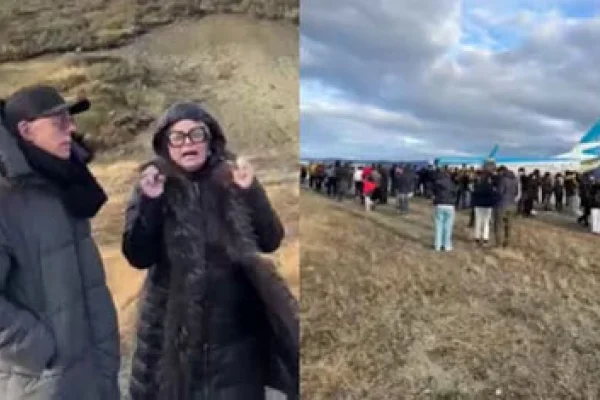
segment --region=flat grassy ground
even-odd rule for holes
[[[302,345],[303,397],[313,399],[594,399],[600,397],[600,240],[582,231],[537,220],[517,220],[514,248],[506,249],[480,249],[471,242],[467,214],[458,216],[454,253],[437,253],[432,250],[432,205],[418,200],[410,216],[399,216],[388,206],[368,215],[352,202],[339,204],[311,192],[302,192],[301,197]]]

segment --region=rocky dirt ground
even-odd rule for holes
[[[579,229],[543,220],[518,220],[514,246],[509,249],[481,249],[472,242],[466,213],[458,216],[454,253],[437,253],[432,250],[432,206],[418,200],[411,215],[402,217],[386,205],[370,215],[351,202],[340,204],[310,192],[301,194],[302,347],[303,397],[314,399],[596,399],[600,392],[598,378],[600,371],[600,294],[600,239]]]
[[[92,168],[110,195],[109,202],[94,222],[94,229],[105,263],[108,282],[118,307],[124,353],[122,383],[126,387],[132,332],[135,327],[136,303],[144,274],[129,267],[120,254],[120,242],[125,204],[136,179],[136,167],[150,156],[148,131],[156,117],[176,99],[202,101],[221,122],[230,140],[233,150],[252,159],[276,209],[284,221],[288,235],[283,247],[274,255],[295,294],[299,295],[298,189],[296,167],[298,155],[298,1],[280,0],[197,0],[146,1],[123,0],[45,1],[2,1],[0,9],[0,97],[6,96],[18,87],[36,83],[48,83],[56,86],[69,96],[85,95],[92,100],[93,109],[78,118],[78,124],[87,139],[100,153]]]

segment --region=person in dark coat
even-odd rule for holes
[[[568,212],[575,214],[576,210],[575,208],[576,206],[577,188],[578,190],[577,182],[575,178],[575,174],[571,171],[566,171],[565,176],[565,189],[566,207]]]
[[[341,161],[337,160],[333,165],[328,165],[326,169],[326,179],[325,183],[326,187],[326,192],[329,197],[337,197],[337,194],[339,178],[337,174],[341,166]]]
[[[548,172],[544,174],[544,175],[541,181],[542,201],[542,207],[544,211],[550,211],[551,199],[552,199],[554,184],[551,174]]]
[[[259,256],[259,252],[275,252],[284,237],[284,228],[260,183],[255,179],[250,166],[227,151],[225,138],[217,121],[198,105],[191,103],[177,103],[171,107],[159,121],[152,142],[157,157],[142,168],[142,175],[127,208],[122,247],[125,257],[133,267],[148,270],[141,307],[136,349],[133,358],[130,391],[132,400],[197,400],[201,399],[260,400],[265,399],[265,388],[270,387],[286,394],[288,399],[299,399],[299,336],[297,303],[269,260]]]
[[[306,166],[307,165],[300,165],[300,183],[301,187],[304,187],[306,183],[306,180],[308,176],[308,170]]]
[[[589,176],[584,176],[580,178],[579,190],[579,194],[581,201],[580,205],[583,211],[582,215],[578,218],[577,222],[585,227],[589,227],[590,223],[591,208],[592,190],[593,182]]]
[[[529,179],[526,173],[524,168],[519,168],[518,172],[519,186],[519,197],[517,207],[517,211],[519,215],[525,215],[525,202],[527,190],[528,181]]]
[[[521,188],[523,199],[522,211],[524,216],[528,217],[532,217],[533,213],[534,205],[538,198],[539,186],[539,181],[537,173],[535,171],[528,175],[522,176],[521,181]]]
[[[467,181],[468,189],[469,195],[468,193],[469,200],[468,205],[469,203],[469,217],[468,228],[475,228],[475,208],[473,204],[472,197],[475,184],[478,174],[474,167],[471,167],[468,173],[468,177]]]
[[[494,229],[496,244],[501,245],[506,248],[510,243],[513,220],[516,213],[516,201],[518,194],[518,180],[514,173],[502,165],[498,171],[496,195],[497,199],[494,211]]]
[[[350,163],[346,162],[346,163],[337,167],[336,174],[338,178],[337,199],[338,201],[342,201],[348,197],[348,193],[352,190],[353,180],[353,172]]]
[[[389,187],[390,183],[389,175],[389,171],[380,164],[379,164],[377,168],[379,172],[380,176],[380,182],[379,186],[380,190],[380,204],[388,204]]]
[[[466,209],[470,208],[471,199],[470,182],[470,174],[465,165],[462,169],[458,175],[459,187],[459,205],[460,209]]]
[[[590,198],[589,202],[590,210],[590,218],[591,232],[596,235],[600,235],[600,182],[593,177],[592,176],[592,181],[590,193]]]
[[[437,171],[433,165],[430,165],[426,171],[425,173],[424,184],[424,194],[425,198],[430,199],[432,198],[433,194],[433,188],[434,180],[437,179],[438,173],[436,173],[440,171]]]
[[[395,173],[395,187],[397,188],[398,196],[398,208],[401,213],[408,213],[410,209],[410,197],[414,190],[414,186],[415,178],[413,173],[410,169],[406,169],[398,167]]]
[[[427,181],[428,170],[426,167],[422,167],[418,172],[417,177],[418,175],[417,189],[416,194],[421,197],[426,197],[425,194],[425,188]]]
[[[555,201],[556,210],[559,212],[563,212],[564,208],[565,190],[565,183],[563,175],[561,173],[557,173],[554,180],[553,190]]]
[[[417,196],[417,194],[419,190],[419,178],[418,169],[416,165],[408,165],[406,169],[410,172],[413,177],[413,185],[412,192],[414,196]]]
[[[396,197],[397,193],[396,180],[396,173],[397,169],[401,166],[398,164],[394,164],[390,167],[389,171],[390,189],[390,196],[392,197]]]
[[[20,89],[0,104],[0,296],[0,400],[111,400],[120,398],[118,379],[120,364],[119,332],[115,305],[107,285],[102,259],[92,235],[91,221],[107,201],[107,196],[86,164],[94,156],[76,132],[74,116],[89,109],[91,104],[85,99],[68,104],[53,87],[35,86]]]
[[[544,174],[543,176],[540,170],[535,170],[534,174],[535,176],[536,191],[535,194],[535,205],[540,209],[544,208],[543,207],[543,190],[542,192],[544,181]],[[551,182],[551,178],[550,176],[550,180]]]
[[[493,177],[489,171],[483,170],[479,175],[475,184],[472,200],[475,211],[475,228],[474,235],[476,242],[485,244],[489,243],[490,231],[491,224],[493,213],[493,208],[495,207],[497,199],[494,186]]]
[[[320,193],[322,190],[324,182],[325,184],[326,172],[326,168],[324,163],[322,162],[318,162],[315,167],[314,184],[314,190]]]

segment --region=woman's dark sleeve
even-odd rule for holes
[[[257,240],[258,245],[261,251],[267,253],[272,253],[278,249],[285,235],[284,227],[279,217],[273,208],[263,187],[258,180],[255,179],[251,187],[242,191],[243,197],[251,213],[251,221]]]
[[[162,220],[161,205],[162,201],[160,198],[154,199],[144,196],[137,186],[130,200],[126,211],[124,232],[122,238],[122,251],[124,256],[133,267],[140,269],[146,269],[157,263],[160,255],[161,230]]]

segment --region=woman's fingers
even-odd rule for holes
[[[164,184],[166,179],[165,175],[160,173],[159,169],[154,165],[150,165],[142,172],[140,180],[140,184],[147,187],[152,187]]]

